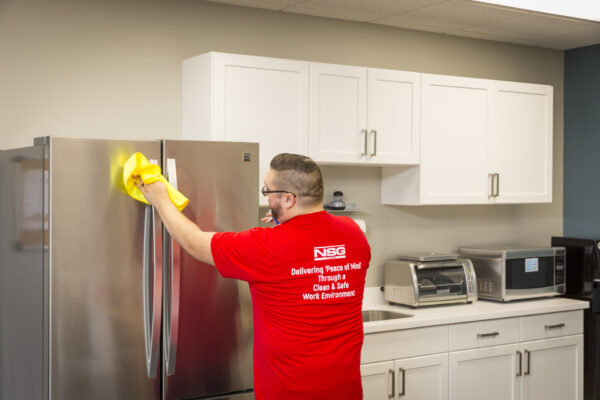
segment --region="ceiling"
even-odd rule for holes
[[[563,50],[592,45],[600,43],[600,22],[591,21],[487,4],[469,0],[207,0],[213,2],[273,10],[284,12],[355,21],[458,36]]]

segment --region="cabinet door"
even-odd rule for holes
[[[395,360],[396,398],[404,400],[444,400],[448,399],[448,353],[399,360]]]
[[[366,117],[367,89],[367,69],[360,67],[315,63],[310,63],[310,156],[318,162],[333,162],[350,163],[365,162],[367,150]]]
[[[486,132],[488,124],[492,91],[492,81],[475,79],[434,75],[422,75],[421,157],[421,203],[426,204],[462,204],[487,203],[489,190],[486,166]]]
[[[490,120],[487,146],[488,172],[499,174],[498,179],[497,197],[491,197],[494,202],[505,203],[552,202],[552,197],[553,100],[553,91],[551,86],[508,82],[495,82],[494,103],[494,111]]]
[[[417,164],[419,160],[420,98],[420,73],[377,69],[368,69],[368,101],[367,106],[368,142],[368,162],[380,164]]]
[[[522,347],[524,355],[523,363],[522,400],[583,400],[583,334],[522,343]]]
[[[499,346],[449,353],[449,383],[451,400],[519,400],[519,390],[517,376],[518,367],[517,352],[519,348],[518,344]]]
[[[363,398],[370,400],[386,400],[393,398],[395,390],[394,385],[394,361],[383,362],[366,364],[361,365],[361,371],[363,391]]]
[[[309,63],[299,61],[216,53],[213,61],[214,75],[214,91],[213,95],[214,113],[214,132],[213,139],[228,141],[259,142],[259,181],[257,185],[257,193],[262,184],[272,158],[276,155],[284,152],[308,154],[308,83]],[[261,204],[266,204],[266,199],[260,196]]]

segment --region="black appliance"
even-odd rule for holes
[[[584,310],[584,400],[600,400],[600,240],[563,237],[551,237],[551,245],[566,247],[566,297],[589,301],[591,305],[589,309]]]

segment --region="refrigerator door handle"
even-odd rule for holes
[[[160,230],[157,235],[157,230],[155,214],[156,212],[153,206],[147,205],[145,210],[144,227],[143,258],[143,288],[144,308],[145,348],[146,362],[148,378],[155,379],[157,375],[159,356],[161,314],[162,312],[162,238]]]
[[[164,352],[167,376],[175,374],[175,369],[177,349],[179,320],[180,275],[180,246],[175,240],[169,237],[170,249],[169,248],[170,260],[170,265],[168,269],[169,278],[166,287],[166,320],[164,340]],[[177,190],[177,184],[176,161],[172,158],[167,158],[167,179],[172,186]]]

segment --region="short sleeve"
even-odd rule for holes
[[[265,228],[256,228],[236,233],[234,232],[219,232],[214,235],[211,242],[211,249],[214,262],[216,267],[221,275],[227,278],[233,278],[243,280],[249,282],[260,280],[264,267],[267,262],[267,258],[268,250],[267,245],[268,241],[266,236]]]

